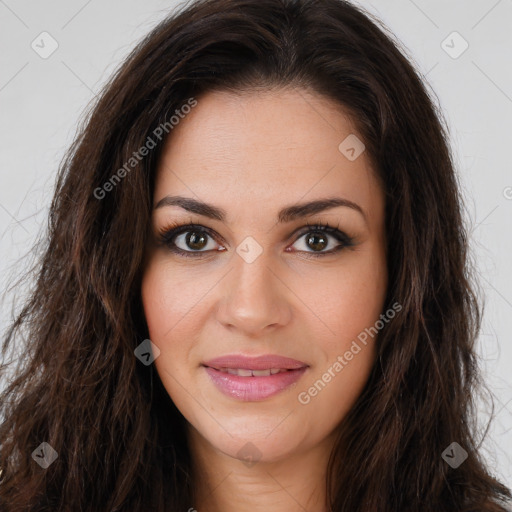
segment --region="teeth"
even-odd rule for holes
[[[239,369],[225,368],[220,368],[221,372],[244,377],[252,377],[250,376],[260,377],[273,375],[279,373],[289,371],[286,369],[278,369],[276,368],[261,370]]]
[[[253,377],[254,376],[258,376],[256,377],[263,376],[270,376],[271,372],[270,369],[265,369],[267,370],[252,370]]]

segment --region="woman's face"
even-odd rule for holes
[[[151,340],[161,351],[154,364],[169,395],[205,446],[233,457],[274,461],[326,444],[363,389],[375,359],[375,337],[360,335],[376,324],[383,309],[387,283],[384,220],[384,196],[353,126],[338,105],[303,89],[239,94],[211,92],[199,98],[197,105],[173,129],[165,146],[157,172],[151,231],[156,238],[171,225],[194,225],[149,247],[142,283],[142,298]],[[312,229],[315,224],[330,224],[332,232]],[[315,201],[335,200],[316,208]],[[184,198],[178,206],[176,196]]]

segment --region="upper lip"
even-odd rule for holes
[[[254,357],[233,354],[215,358],[202,363],[205,366],[218,369],[224,368],[237,369],[261,370],[270,369],[299,369],[309,366],[305,363],[291,358],[271,354],[267,354]]]

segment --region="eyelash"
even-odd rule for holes
[[[192,231],[199,233],[204,233],[214,239],[213,230],[200,225],[191,223],[187,224],[170,223],[158,231],[158,242],[162,245],[166,246],[170,251],[184,257],[201,258],[211,251],[186,251],[177,247],[174,240],[178,235]],[[300,251],[308,255],[305,257],[317,258],[331,255],[340,251],[345,248],[350,247],[354,245],[354,239],[338,229],[339,225],[335,228],[328,223],[320,223],[311,225],[307,222],[307,226],[297,235],[297,240],[306,234],[315,233],[326,233],[334,237],[341,244],[334,248],[325,252],[319,252]]]

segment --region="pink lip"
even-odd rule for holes
[[[229,355],[210,360],[203,364],[207,373],[219,390],[229,397],[244,401],[260,401],[275,395],[297,382],[307,369],[307,364],[293,359],[274,355],[265,355],[257,357],[248,357],[236,355]],[[223,372],[219,368],[263,370],[273,368],[289,370],[267,376],[258,376],[244,377]]]

